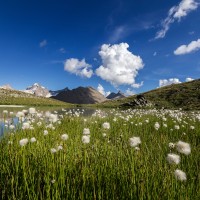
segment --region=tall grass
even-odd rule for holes
[[[14,132],[10,131],[0,140],[0,199],[29,199],[33,200],[40,199],[77,199],[100,199],[104,200],[151,199],[191,199],[193,200],[200,199],[199,185],[200,143],[200,127],[199,114],[167,111],[130,111],[113,111],[103,115],[98,111],[95,116],[86,118],[77,115],[66,115],[58,121],[53,124],[54,128],[46,128],[47,119],[43,120],[35,116],[31,117],[34,130],[26,129],[19,129]],[[179,154],[176,149],[169,149],[169,142],[177,143],[180,140],[189,143],[192,150],[190,155]],[[172,152],[181,156],[181,162],[177,165],[169,164],[166,159],[168,153]],[[175,169],[181,169],[186,173],[187,181],[180,181],[175,178],[174,173]],[[136,148],[129,146],[129,138],[134,136],[140,137],[142,143]],[[90,128],[90,144],[82,144],[83,129]],[[19,145],[19,141],[24,138],[32,139],[30,138],[35,137],[37,141],[33,143],[30,142],[23,147]],[[110,129],[104,129],[101,125],[105,122],[110,122]],[[67,133],[69,137],[65,142],[61,138],[62,133]],[[156,131],[154,127],[155,122],[160,123],[160,128]],[[53,147],[57,150],[55,153],[50,152]],[[175,129],[174,125],[179,125],[181,129]],[[46,129],[48,130],[48,135],[43,135]],[[58,146],[62,146],[64,148],[58,151]],[[42,122],[41,126],[37,125],[38,121]],[[163,121],[163,117],[167,117],[167,121]],[[166,128],[163,123],[167,124]],[[190,128],[194,125],[194,129]]]

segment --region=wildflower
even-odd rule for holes
[[[169,163],[170,164],[179,164],[180,162],[180,156],[175,154],[168,154],[167,156],[167,160]]]
[[[49,119],[49,121],[54,123],[57,122],[58,118],[57,114],[50,114]]]
[[[131,147],[135,147],[139,145],[140,143],[141,145],[141,142],[140,137],[133,137],[129,139],[129,143]]]
[[[50,150],[52,154],[56,153],[58,151],[54,148],[50,148],[52,149]]]
[[[15,126],[14,125],[10,125],[9,127],[11,130],[15,129]]]
[[[34,137],[33,136],[30,140],[31,144],[32,143],[36,142],[36,138]]]
[[[48,135],[48,131],[46,130],[44,130],[44,135]]]
[[[163,125],[166,129],[167,125],[167,124],[163,123]]]
[[[140,149],[140,148],[136,146],[135,149],[137,151],[141,150]]]
[[[35,114],[36,113],[36,109],[34,108],[29,108],[29,114]]]
[[[104,129],[110,129],[110,123],[108,122],[104,122],[102,125]]]
[[[172,148],[172,150],[175,146],[175,144],[173,143],[169,143],[169,148]]]
[[[28,122],[24,122],[22,125],[22,129],[29,129],[30,128],[30,124]]]
[[[54,184],[55,183],[55,179],[51,180],[51,183]]]
[[[154,127],[157,131],[160,127],[160,125],[157,121],[154,126]]]
[[[21,118],[25,116],[24,113],[19,111],[18,113],[17,111],[16,117]]]
[[[83,135],[90,135],[90,131],[89,128],[84,128],[83,133]]]
[[[37,126],[41,126],[42,124],[42,122],[38,122],[37,125]]]
[[[82,141],[85,145],[86,144],[90,142],[90,137],[88,135],[84,135],[83,137],[82,135]]]
[[[7,110],[3,110],[3,114],[8,114],[8,111]]]
[[[57,148],[58,152],[59,151],[63,149],[62,145],[59,145]]]
[[[177,131],[178,129],[179,131],[180,127],[179,125],[175,125],[174,127]]]
[[[193,130],[196,128],[194,126],[190,126],[190,129]]]
[[[103,133],[102,136],[105,137],[106,137],[106,133]]]
[[[183,170],[176,169],[174,173],[176,179],[182,181],[186,181],[187,180],[185,172],[181,171]]]
[[[26,138],[23,139],[19,141],[20,146],[24,146],[28,143],[28,139]]]
[[[180,141],[176,143],[176,147],[177,151],[186,155],[189,155],[191,152],[190,144]]]
[[[68,139],[68,135],[67,134],[63,134],[62,136],[61,134],[61,139],[63,140],[67,140]]]

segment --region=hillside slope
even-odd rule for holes
[[[135,108],[142,107],[169,108],[173,109],[177,108],[181,108],[185,110],[200,110],[200,79],[198,79],[193,81],[179,84],[175,84],[163,87],[143,93],[122,99],[107,101],[101,104],[99,104],[99,106],[108,107],[131,107]]]
[[[23,92],[18,91],[16,90],[12,90],[0,88],[0,105],[27,105],[44,106],[65,106],[69,105],[67,103],[52,99],[42,97],[38,97],[34,95]]]

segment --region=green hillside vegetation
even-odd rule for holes
[[[138,107],[147,108],[149,107],[154,108],[160,108],[164,107],[165,108],[174,109],[181,108],[185,110],[200,110],[200,79],[193,81],[179,84],[175,84],[168,86],[163,87],[143,93],[125,98],[116,100],[110,100],[98,105],[100,107],[129,107],[140,108]],[[147,104],[139,105],[134,105],[137,100],[142,97],[147,101]]]
[[[41,106],[67,106],[72,104],[67,104],[67,103],[52,99],[51,98],[37,97],[31,94],[29,94],[19,91],[14,90],[0,89],[0,105],[24,105]]]

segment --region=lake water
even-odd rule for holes
[[[0,136],[2,136],[7,129],[5,126],[5,124],[9,124],[7,125],[14,124],[14,125],[18,124],[18,118],[15,117],[17,112],[24,110],[28,110],[29,107],[10,107],[2,106],[4,107],[0,107]],[[50,111],[48,112],[54,113],[55,112],[59,114],[71,111],[72,114],[79,113],[81,113],[81,116],[87,117],[92,115],[95,113],[96,109],[90,108],[71,108],[45,107],[35,107],[36,109],[36,111],[46,113],[44,112]],[[5,109],[8,113],[4,114]],[[64,112],[63,110],[64,108]]]

